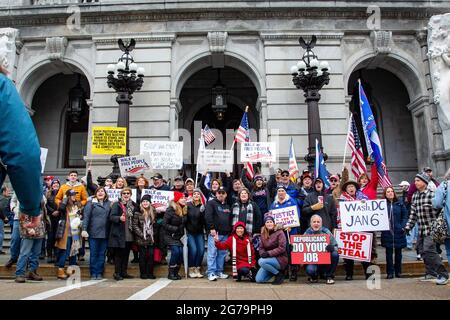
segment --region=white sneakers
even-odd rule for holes
[[[224,273],[220,273],[216,276],[218,276],[218,278],[222,279],[226,279],[230,276]]]
[[[436,284],[439,285],[444,285],[448,284],[449,280],[449,279],[441,276],[436,279]]]
[[[219,273],[216,275],[211,273],[211,274],[208,275],[208,280],[211,281],[216,281],[218,279],[227,279],[229,276],[228,275],[223,273]]]
[[[219,278],[214,274],[209,274],[208,276],[208,280],[211,281],[215,281]]]

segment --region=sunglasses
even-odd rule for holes
[[[331,182],[337,182],[339,180],[335,179],[330,179]]]
[[[289,175],[284,174],[282,175],[280,176],[282,177],[289,177]]]
[[[128,192],[123,192],[122,195],[129,195],[132,193]]]

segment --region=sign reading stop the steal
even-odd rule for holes
[[[318,234],[316,235],[291,235],[290,239],[292,246],[291,256],[292,264],[331,264],[331,257],[330,253],[325,249],[330,242],[330,236],[326,234]]]

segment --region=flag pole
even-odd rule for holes
[[[354,114],[350,113],[349,122],[348,128],[346,141],[345,146],[343,160],[342,168],[344,168],[345,164],[346,155],[349,139],[349,133],[351,129],[351,127],[353,115]]]
[[[233,150],[235,145],[236,139],[237,138],[234,138],[231,148],[231,150]],[[249,108],[248,104],[245,108],[245,113],[247,113]]]

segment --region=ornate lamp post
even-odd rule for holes
[[[329,65],[327,61],[323,61],[319,62],[318,58],[312,50],[316,42],[316,36],[313,35],[311,41],[307,44],[302,37],[299,38],[299,42],[302,48],[306,50],[303,55],[301,60],[296,65],[292,66],[290,70],[293,77],[293,82],[296,87],[304,91],[305,100],[307,104],[308,122],[308,153],[305,157],[305,159],[308,163],[309,172],[313,172],[315,157],[315,141],[317,138],[322,147],[320,119],[318,103],[321,97],[319,93],[323,86],[329,84]],[[327,160],[327,155],[324,153],[324,159]]]
[[[118,41],[119,48],[124,52],[116,64],[109,64],[107,67],[108,76],[107,77],[107,83],[109,88],[113,88],[117,94],[116,100],[119,105],[118,119],[117,126],[126,128],[126,155],[129,156],[129,110],[133,98],[132,94],[142,88],[145,69],[141,67],[138,67],[130,53],[134,49],[136,42],[133,38],[126,46],[123,42],[121,38]],[[119,155],[114,155],[110,158],[113,165],[113,171],[110,175],[114,182],[120,175],[120,170],[118,164]],[[98,178],[99,183],[103,183],[106,178]],[[129,183],[136,178],[133,177],[127,178]]]

